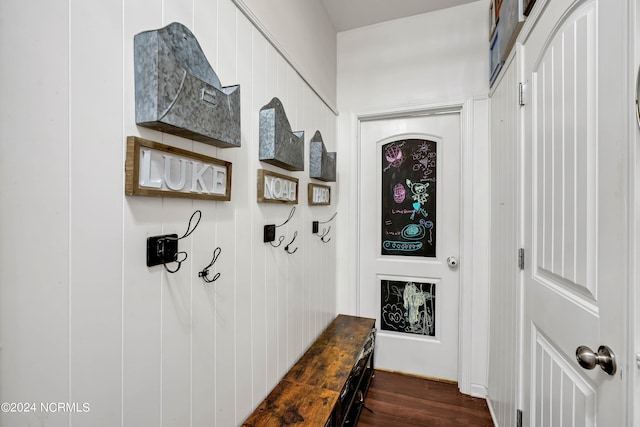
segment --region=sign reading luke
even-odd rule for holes
[[[231,181],[232,163],[221,160],[134,136],[129,136],[127,140],[125,195],[132,195],[201,199],[227,201],[231,200]]]

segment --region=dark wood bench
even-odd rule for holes
[[[307,426],[330,427],[355,426],[358,417],[373,374],[373,365],[375,330],[375,319],[339,315],[326,329],[242,425],[246,427],[281,426]]]

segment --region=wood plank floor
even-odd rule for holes
[[[358,422],[356,427],[411,427],[439,426],[494,427],[493,423],[485,400],[461,394],[455,384],[433,381],[400,374],[382,371],[376,371],[370,387]]]

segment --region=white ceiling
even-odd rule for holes
[[[473,2],[478,0],[320,0],[334,25],[337,32],[344,31],[390,20],[397,19]]]

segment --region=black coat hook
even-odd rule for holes
[[[319,224],[325,224],[330,222],[337,216],[337,212],[335,212],[332,216],[331,218],[326,221],[322,222],[319,222]]]
[[[194,211],[189,220],[187,229],[185,233],[181,237],[177,238],[170,237],[169,239],[174,239],[177,241],[185,238],[191,235],[195,230],[199,224],[203,213],[199,210]],[[176,273],[180,268],[182,263],[187,259],[188,255],[186,251],[181,251],[176,254],[174,262],[177,262],[178,266],[175,270],[170,270],[167,266],[164,262],[164,267],[167,272],[172,273]],[[193,219],[198,214],[198,218],[193,228],[191,227]],[[178,260],[178,255],[183,253],[184,257],[182,260]],[[177,249],[177,242],[176,247]]]
[[[213,252],[213,256],[211,262],[198,273],[198,277],[200,277],[207,283],[212,283],[217,280],[220,276],[219,272],[215,274],[213,278],[210,279],[208,276],[209,274],[209,268],[213,267],[221,253],[221,248],[217,247]]]
[[[296,206],[293,206],[287,219],[281,224],[276,226],[276,228],[277,228],[281,227],[289,222],[293,216],[295,212],[296,208]]]
[[[271,246],[278,248],[277,247],[281,246],[281,245],[285,238],[283,234],[282,236],[280,236],[278,240],[279,240],[279,243],[276,245],[275,246],[272,242],[268,242],[272,245]]]
[[[327,227],[329,228],[323,228],[322,234],[318,236],[323,243],[328,243],[331,239],[330,237],[325,240],[325,239],[328,235],[331,230],[331,226]],[[318,232],[318,224],[325,224],[331,222],[337,216],[337,212],[331,216],[331,218],[326,221],[320,222],[314,222],[313,225],[313,232],[316,233]]]
[[[293,206],[290,212],[288,217],[282,224],[278,225],[269,225],[265,226],[264,238],[264,242],[268,242],[273,247],[280,247],[285,239],[285,235],[281,235],[278,239],[278,244],[274,244],[273,242],[275,239],[275,229],[283,226],[287,224],[292,218],[296,210],[296,206]],[[288,251],[288,246],[284,249]],[[295,240],[295,236],[294,238],[291,243]]]
[[[329,233],[331,229],[331,227],[330,225],[327,229],[323,229],[323,234],[319,236],[320,240],[324,243],[328,243],[331,239],[330,237],[326,240],[324,239]]]
[[[162,264],[167,272],[172,273],[176,273],[181,268],[181,264],[187,259],[188,255],[186,251],[178,251],[178,241],[187,237],[193,233],[199,224],[203,213],[197,209],[191,216],[188,225],[187,230],[183,236],[179,237],[175,234],[171,234],[149,237],[147,240],[147,266],[149,267]],[[171,269],[166,265],[173,262],[177,263],[176,269]],[[193,218],[198,214],[198,218],[194,226],[192,227]],[[182,259],[179,258],[182,254]]]
[[[177,267],[173,270],[172,270],[167,267],[167,263],[163,263],[165,270],[170,273],[175,273],[180,269],[182,262],[183,262],[187,259],[188,255],[185,251],[181,251],[176,254],[176,258],[171,262],[175,262],[177,263]],[[178,260],[178,255],[180,255],[181,254],[185,256],[182,260]]]
[[[299,232],[295,231],[293,237],[293,239],[286,245],[284,249],[287,253],[291,254],[295,253],[298,249],[298,247],[297,247],[292,251],[289,250],[290,246],[295,240],[297,237],[298,233]]]

